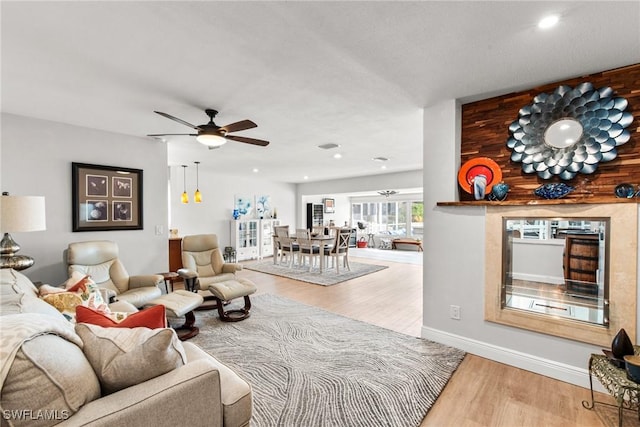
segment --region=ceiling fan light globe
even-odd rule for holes
[[[211,147],[218,147],[223,145],[228,141],[223,137],[218,135],[202,134],[196,137],[197,141],[202,144]]]

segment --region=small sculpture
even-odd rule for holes
[[[611,350],[614,356],[619,359],[623,359],[627,355],[634,355],[634,348],[632,343],[625,330],[621,328],[612,341]]]
[[[509,189],[509,185],[503,182],[501,182],[494,185],[488,197],[489,200],[494,201],[502,201],[506,199]]]

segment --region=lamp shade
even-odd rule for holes
[[[201,134],[196,137],[197,141],[204,145],[211,147],[218,147],[223,145],[228,141],[224,137],[217,135],[205,134]]]
[[[4,195],[0,197],[0,231],[9,233],[38,231],[46,230],[45,197],[39,196],[6,196]]]

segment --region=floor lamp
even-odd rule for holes
[[[5,233],[0,243],[0,268],[12,268],[16,270],[23,270],[31,267],[34,263],[34,259],[26,255],[15,255],[21,248],[13,239],[9,233],[40,231],[46,229],[45,198],[40,196],[11,196],[4,192],[0,198],[0,230]]]

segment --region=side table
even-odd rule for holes
[[[173,292],[173,285],[174,281],[180,276],[177,273],[173,272],[166,272],[162,273],[157,274],[162,275],[165,283],[165,289],[167,294],[169,294],[169,284],[171,288],[171,292]]]
[[[591,402],[584,400],[581,405],[587,409],[593,409],[596,403],[608,406],[617,407],[619,420],[617,424],[621,427],[623,418],[623,409],[632,410],[637,410],[639,419],[640,419],[640,384],[628,379],[625,369],[614,366],[605,355],[592,354],[589,360],[589,375],[591,398]],[[594,375],[598,380],[616,400],[617,405],[613,405],[608,403],[595,401],[593,387],[593,379]],[[634,346],[637,355],[640,347]]]

